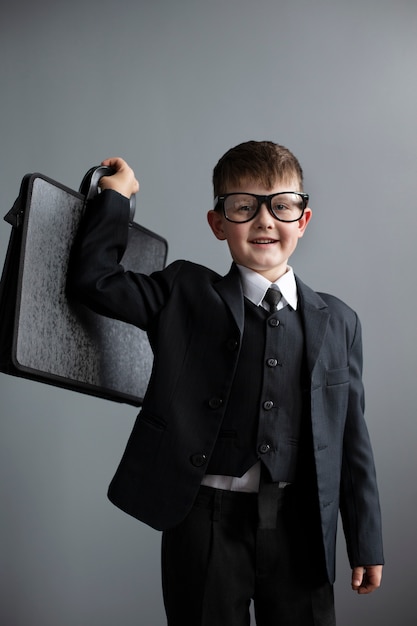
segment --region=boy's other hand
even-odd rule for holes
[[[102,190],[107,189],[111,189],[128,198],[139,191],[139,184],[135,176],[134,172],[126,162],[120,157],[115,158],[109,158],[103,161],[101,165],[112,167],[115,171],[115,175],[102,177],[100,181],[100,186]]]
[[[381,565],[375,565],[363,567],[362,566],[353,568],[352,573],[352,589],[359,594],[368,594],[379,588],[381,583],[383,566]]]

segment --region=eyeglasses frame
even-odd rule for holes
[[[246,223],[255,218],[258,214],[263,203],[264,205],[265,203],[269,211],[274,218],[283,223],[292,223],[300,220],[303,216],[309,200],[309,194],[301,192],[288,191],[284,191],[268,195],[260,195],[248,192],[233,192],[217,196],[214,199],[214,205],[213,209],[216,210],[220,204],[225,219],[233,223]],[[232,195],[239,195],[239,194],[251,196],[257,198],[258,206],[254,214],[248,219],[240,221],[232,220],[227,216],[224,204],[226,198]],[[272,199],[278,195],[289,194],[291,193],[301,197],[303,203],[301,215],[297,218],[293,220],[283,220],[276,215],[271,204]]]

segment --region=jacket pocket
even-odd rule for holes
[[[138,416],[126,447],[122,462],[124,469],[128,471],[136,482],[146,481],[149,473],[155,472],[157,467],[162,473],[167,460],[167,456],[164,452],[164,443],[166,444],[168,433],[165,421],[155,415],[142,411]]]
[[[228,429],[221,429],[218,435],[218,439],[237,439],[237,432],[236,430]]]
[[[326,385],[331,386],[340,385],[349,383],[349,367],[344,367],[342,368],[327,370],[326,375]]]
[[[142,411],[138,416],[138,422],[154,428],[158,430],[165,430],[167,425],[164,419],[160,417],[142,410]]]

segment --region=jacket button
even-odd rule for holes
[[[212,397],[214,398],[210,398],[208,404],[211,409],[218,409],[223,403],[222,399],[217,397]]]
[[[267,360],[267,365],[272,368],[272,367],[276,367],[278,363],[277,359],[271,358]]]
[[[264,454],[268,453],[271,449],[271,447],[269,443],[263,442],[258,448],[258,450],[260,454]]]
[[[263,408],[266,410],[270,410],[272,409],[274,405],[273,401],[265,401],[263,404]]]
[[[202,453],[197,453],[199,454],[195,454],[190,457],[191,464],[195,467],[201,467],[206,464],[207,459],[206,455]]]
[[[280,322],[278,319],[274,318],[270,318],[268,321],[268,322],[271,327],[275,327],[279,326]]]

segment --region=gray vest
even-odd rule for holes
[[[293,482],[295,478],[302,414],[302,380],[304,341],[303,328],[300,313],[287,306],[272,315],[245,299],[245,326],[236,373],[228,401],[225,415],[219,435],[207,469],[207,473],[234,476],[241,476],[260,459],[268,469],[273,481]]]

